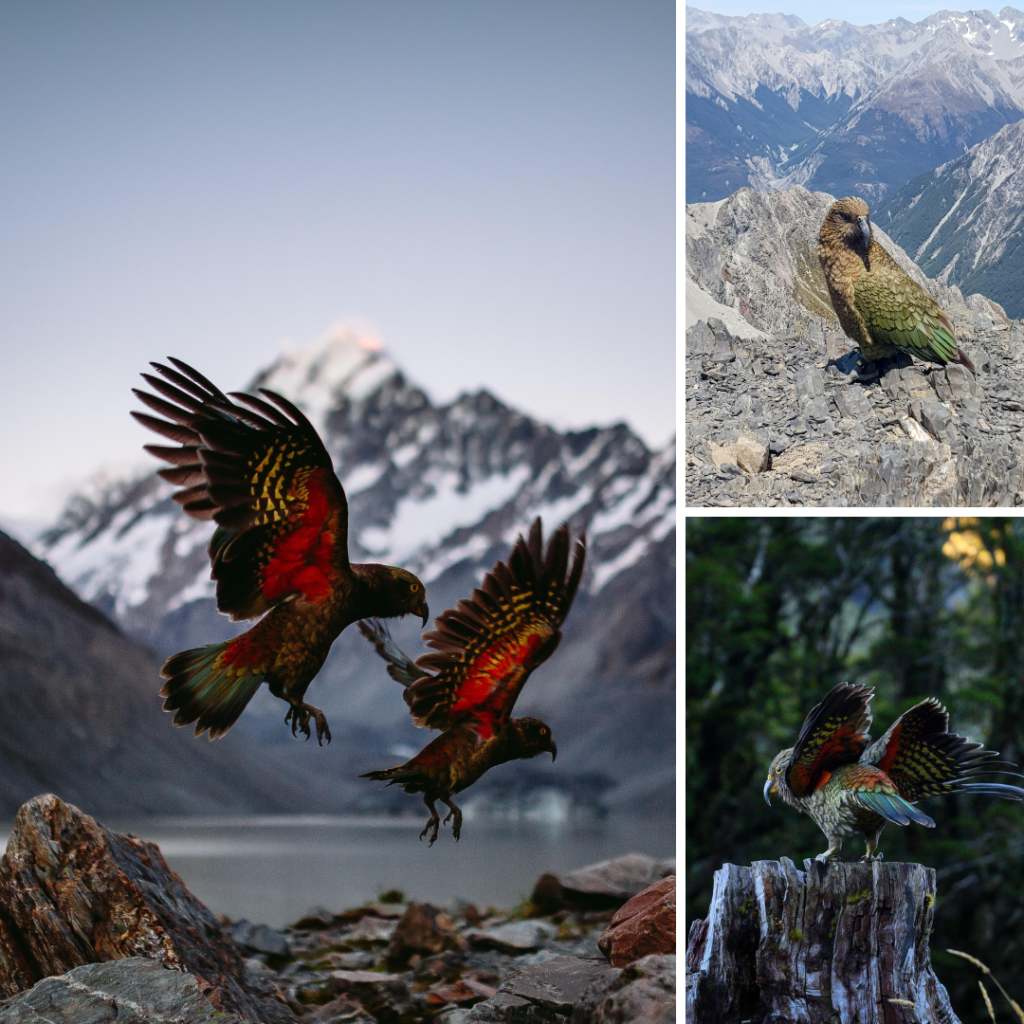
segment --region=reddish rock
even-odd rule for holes
[[[653,884],[626,902],[614,915],[611,922],[598,941],[598,946],[613,967],[623,967],[645,956],[653,954],[676,954],[676,902],[675,875]]]
[[[90,817],[52,795],[32,799],[20,808],[5,854],[0,860],[0,992],[7,997],[30,987],[42,978],[64,974],[81,965],[141,956],[193,975],[204,994],[217,1009],[263,1024],[285,1024],[295,1018],[281,1000],[252,990],[239,950],[208,909],[194,897],[166,863],[156,845],[107,830]]]
[[[429,904],[410,903],[407,907],[392,936],[388,949],[388,958],[400,964],[407,963],[412,955],[427,956],[440,953],[446,950],[466,950],[466,943],[447,911]]]

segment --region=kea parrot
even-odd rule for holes
[[[319,743],[332,738],[323,711],[303,701],[306,690],[322,666],[333,642],[345,627],[369,615],[382,618],[417,614],[425,625],[429,617],[423,582],[405,569],[376,564],[351,564],[347,551],[348,503],[324,444],[305,415],[283,396],[261,388],[262,398],[242,393],[226,396],[196,370],[172,357],[169,366],[151,363],[159,375],[141,375],[159,396],[133,388],[139,400],[165,419],[133,411],[138,422],[176,443],[172,446],[145,445],[147,451],[175,467],[157,471],[163,479],[182,488],[171,496],[189,516],[218,524],[208,545],[218,609],[235,621],[262,617],[252,628],[232,640],[172,655],[162,667],[164,710],[174,711],[177,725],[195,724],[195,735],[207,731],[211,740],[228,732],[262,683],[290,706],[284,721],[309,738],[312,717]]]
[[[558,751],[549,725],[533,717],[511,718],[511,712],[530,674],[556,650],[561,637],[560,628],[570,610],[583,571],[586,547],[582,535],[575,543],[571,567],[568,523],[559,527],[543,550],[541,519],[533,523],[527,540],[520,535],[507,561],[497,563],[472,596],[436,617],[434,630],[423,635],[426,643],[435,650],[413,662],[393,642],[379,622],[360,622],[359,627],[388,663],[388,673],[405,687],[404,698],[417,725],[444,731],[406,764],[362,776],[402,786],[408,794],[421,793],[431,815],[420,837],[435,842],[440,827],[436,799],[448,806],[455,840],[459,840],[463,814],[450,798],[474,783],[491,768],[511,760],[531,758],[547,751],[555,758]]]
[[[935,363],[959,362],[972,372],[976,372],[972,361],[958,348],[952,324],[935,300],[905,272],[874,238],[867,204],[861,198],[847,197],[834,202],[826,214],[819,233],[819,256],[834,309],[844,331],[859,347],[865,360],[874,361],[902,352]]]
[[[865,862],[882,858],[877,848],[884,824],[935,826],[934,820],[913,805],[922,798],[957,792],[978,793],[1015,801],[1024,800],[1024,788],[977,779],[984,774],[1017,774],[992,770],[1000,755],[947,730],[948,712],[935,698],[927,698],[905,712],[880,739],[870,744],[872,688],[841,682],[809,713],[792,748],[781,751],[771,762],[763,791],[769,806],[771,792],[810,817],[826,835],[829,848],[815,859],[822,863],[838,858],[843,841],[860,831],[866,838]]]

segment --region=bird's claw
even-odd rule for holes
[[[873,855],[867,853],[860,858],[860,863],[870,863],[883,860],[884,855],[881,851]]]
[[[428,847],[433,845],[438,836],[439,826],[439,820],[436,815],[430,819],[425,827],[420,834],[420,841],[430,833],[430,837]]]
[[[306,704],[291,706],[285,717],[285,723],[291,722],[291,730],[294,737],[301,731],[307,740],[311,738],[310,719],[314,721],[318,740],[318,744],[322,746],[325,737],[329,745],[332,737],[324,713],[319,709]]]
[[[452,806],[447,816],[443,820],[443,824],[447,825],[453,818],[452,830],[455,841],[458,842],[461,833],[462,817],[461,811],[456,807]]]

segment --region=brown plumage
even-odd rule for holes
[[[152,363],[159,375],[142,374],[157,395],[135,389],[140,400],[165,419],[138,412],[132,414],[144,426],[177,443],[175,447],[147,445],[146,450],[175,467],[158,471],[161,478],[182,488],[171,496],[191,517],[219,524],[208,545],[219,610],[237,621],[263,616],[255,626],[231,641],[175,654],[163,666],[165,710],[175,711],[175,724],[195,723],[196,735],[208,730],[211,740],[228,731],[262,683],[290,706],[285,721],[308,738],[313,718],[319,742],[331,735],[322,711],[304,702],[305,691],[321,668],[335,638],[349,624],[367,616],[391,617],[414,613],[428,619],[424,585],[411,573],[392,566],[350,564],[347,547],[348,511],[346,497],[321,439],[303,413],[281,395],[261,388],[263,398],[235,393],[236,403],[188,365],[172,357],[173,367]]]
[[[531,672],[554,652],[560,640],[560,628],[573,602],[584,567],[585,540],[577,539],[570,569],[568,524],[560,526],[544,551],[539,518],[532,525],[528,540],[520,536],[507,562],[498,562],[471,597],[436,618],[436,628],[423,637],[434,650],[413,662],[396,646],[379,623],[360,623],[360,628],[388,663],[388,673],[406,687],[404,696],[417,725],[445,730],[409,762],[387,770],[367,773],[365,777],[400,785],[409,793],[422,793],[431,816],[420,838],[430,834],[431,845],[437,837],[440,822],[434,801],[440,799],[450,810],[456,841],[460,835],[462,814],[450,797],[476,782],[490,768],[513,759],[530,758],[544,751],[558,753],[549,726],[535,718],[511,719],[512,709]]]
[[[858,344],[865,359],[878,360],[902,351],[922,359],[940,364],[959,362],[975,373],[974,363],[958,348],[953,326],[935,300],[897,264],[886,250],[874,239],[868,206],[861,198],[847,197],[834,202],[826,214],[819,233],[819,256],[835,312],[845,333]]]

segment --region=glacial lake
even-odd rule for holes
[[[418,838],[426,819],[341,816],[291,816],[223,819],[160,818],[108,822],[109,827],[157,843],[169,865],[214,913],[282,928],[316,905],[335,911],[362,904],[388,889],[399,888],[411,899],[453,907],[460,901],[502,908],[512,907],[531,891],[536,878],[545,871],[563,872],[633,851],[666,858],[675,855],[675,822],[671,819],[648,820],[615,818],[554,822],[523,820],[466,820],[458,843],[443,829],[433,847]]]

